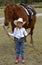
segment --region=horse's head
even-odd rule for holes
[[[10,24],[8,23],[13,21],[11,20],[15,20],[16,17],[17,19],[16,15],[15,10],[15,5],[13,4],[9,4],[7,5],[6,6],[6,7],[4,11],[5,16],[5,20],[4,25],[7,26]]]
[[[4,11],[5,18],[4,25],[7,26],[9,25],[9,10],[7,5]]]

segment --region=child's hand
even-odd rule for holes
[[[8,32],[8,35],[12,34]]]
[[[7,32],[7,35],[10,36],[10,34],[11,33]]]
[[[7,33],[9,37],[10,35],[12,34],[8,32],[9,33]]]

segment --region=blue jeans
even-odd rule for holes
[[[19,54],[21,54],[22,60],[24,57],[24,39],[20,39],[19,41],[19,39],[15,39],[16,47],[16,58],[19,58]]]

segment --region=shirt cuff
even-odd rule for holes
[[[27,36],[29,34],[27,33],[24,35]]]
[[[7,33],[11,36],[13,36],[15,35],[11,33]]]

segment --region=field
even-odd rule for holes
[[[0,9],[0,17],[3,17],[4,16],[4,12],[3,14],[4,10],[5,9]]]
[[[26,60],[24,65],[42,65],[42,17],[37,17],[37,20],[35,25],[34,34],[33,34],[34,46],[35,46],[35,49],[28,45],[30,45],[30,36],[27,37],[27,45],[25,46],[25,58]],[[15,44],[13,40],[11,40],[6,34],[4,30],[3,27],[0,26],[0,65],[15,65]],[[0,9],[0,17],[4,16],[3,9]],[[42,9],[40,8],[40,9],[36,9],[37,12],[41,12],[42,13]],[[20,59],[20,62],[17,65],[22,65],[22,63],[21,63],[21,59]],[[20,58],[21,58],[21,57]]]

